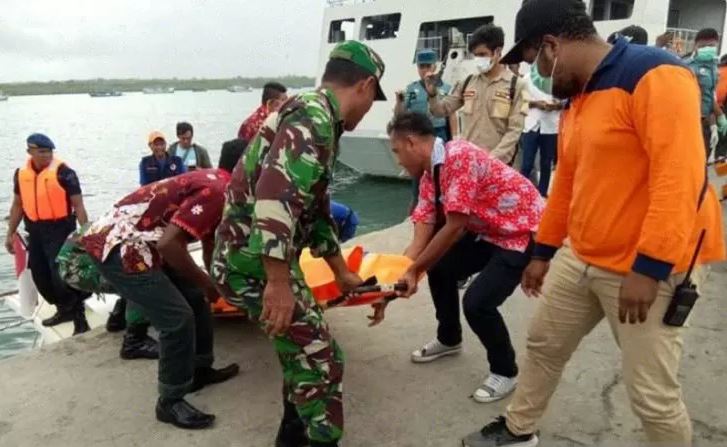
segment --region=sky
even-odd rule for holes
[[[0,82],[14,82],[104,78],[208,78],[241,76],[316,75],[324,4],[325,0],[0,0]]]

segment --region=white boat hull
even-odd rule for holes
[[[339,161],[348,167],[362,174],[373,176],[402,179],[408,179],[409,177],[405,170],[399,166],[390,148],[388,137],[378,132],[362,131],[343,135],[341,139]]]

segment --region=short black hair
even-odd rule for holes
[[[718,31],[713,28],[705,28],[698,31],[695,38],[695,42],[702,41],[711,40],[715,40],[719,41],[720,37]]]
[[[505,43],[505,37],[504,30],[500,27],[496,26],[493,24],[487,24],[476,29],[470,38],[468,46],[468,50],[471,54],[475,48],[481,45],[485,45],[489,49],[493,51],[499,48],[503,48]]]
[[[218,165],[218,168],[231,173],[241,158],[248,144],[246,140],[238,138],[223,143]]]
[[[278,82],[269,82],[264,85],[262,95],[262,104],[266,104],[268,101],[276,99],[280,96],[286,94],[287,90],[285,86]]]
[[[327,83],[332,83],[344,87],[350,87],[361,81],[373,76],[373,75],[358,65],[349,60],[334,58],[327,62],[322,78],[322,82]]]
[[[585,6],[583,9],[577,8],[559,22],[557,29],[545,34],[557,36],[572,41],[584,41],[592,38],[598,34],[592,19],[585,10]],[[543,39],[543,35],[528,39],[525,45],[526,48],[538,48],[542,45]],[[613,33],[609,38],[614,40],[619,33]],[[584,5],[586,5],[582,2],[578,2]]]
[[[578,41],[587,40],[598,34],[591,16],[586,12],[585,7],[581,10],[579,9],[574,11],[563,20],[560,29],[559,36],[569,40]]]
[[[614,43],[619,35],[627,37],[631,39],[630,43],[634,44],[647,45],[648,43],[648,32],[643,28],[639,26],[635,25],[631,25],[617,32],[610,35],[608,39],[608,43]]]
[[[193,134],[194,134],[193,126],[190,123],[186,122],[178,122],[176,126],[176,132],[177,136],[182,135],[189,131]]]
[[[387,132],[390,136],[394,133],[412,134],[420,136],[434,136],[436,135],[434,127],[431,120],[426,114],[415,112],[406,111],[396,115],[394,117],[387,125]]]

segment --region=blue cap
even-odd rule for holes
[[[433,50],[429,49],[423,49],[418,52],[416,57],[416,61],[417,65],[432,65],[437,63],[437,54]]]
[[[34,146],[40,148],[47,148],[52,150],[56,148],[52,140],[47,136],[43,134],[39,133],[34,133],[29,136],[26,141],[29,146]]]

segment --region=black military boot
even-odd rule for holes
[[[149,324],[140,324],[138,325],[130,326],[124,336],[120,353],[120,357],[125,360],[142,359],[159,359],[159,351],[158,342],[147,335]]]
[[[126,327],[126,320],[125,316],[126,308],[126,300],[120,297],[116,302],[113,309],[109,315],[106,324],[106,330],[113,333],[123,331]]]
[[[74,327],[73,336],[82,334],[86,332],[91,331],[85,314],[85,307],[82,303],[80,309],[76,310],[73,317],[73,321]]]
[[[275,442],[275,447],[306,447],[310,444],[305,432],[305,426],[300,418],[294,405],[286,400],[284,402],[284,413]]]

